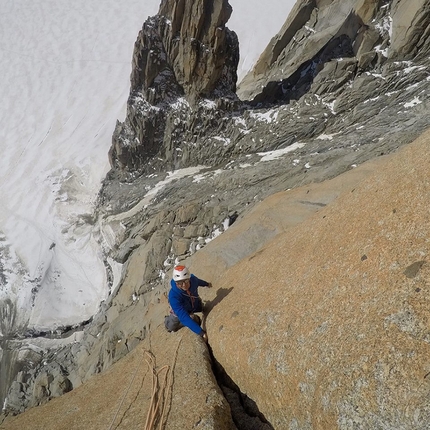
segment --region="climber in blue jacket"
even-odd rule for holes
[[[181,265],[175,267],[173,271],[173,277],[170,283],[171,287],[168,297],[170,305],[172,309],[170,315],[165,317],[165,327],[169,332],[176,331],[185,326],[207,341],[207,337],[206,332],[200,327],[201,319],[196,315],[193,314],[196,312],[202,312],[202,301],[198,294],[198,286],[208,287],[212,287],[212,284],[196,277],[195,275],[191,274],[186,266]]]

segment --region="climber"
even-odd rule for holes
[[[211,283],[200,279],[190,273],[187,267],[181,265],[175,267],[173,271],[173,278],[170,283],[171,287],[168,297],[171,308],[170,315],[165,317],[165,327],[169,332],[179,330],[184,325],[200,336],[207,342],[207,333],[200,327],[201,321],[200,317],[193,313],[203,311],[202,302],[198,294],[198,286],[212,287]]]

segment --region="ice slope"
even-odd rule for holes
[[[116,121],[123,119],[128,95],[132,50],[137,34],[146,18],[158,12],[159,0],[140,1],[132,0],[115,1],[75,0],[0,0],[0,226],[0,336],[9,336],[28,327],[38,330],[54,329],[59,326],[74,324],[87,319],[96,312],[100,302],[108,293],[104,264],[97,240],[97,225],[92,218],[93,204],[103,177],[109,169],[107,155]],[[268,0],[264,2],[253,0],[230,0],[234,11],[227,27],[237,32],[241,46],[241,58],[238,72],[241,77],[250,68],[271,38],[283,24],[295,1]]]

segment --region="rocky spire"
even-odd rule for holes
[[[131,77],[131,88],[126,119],[124,123],[118,123],[113,136],[113,142],[110,152],[110,161],[113,168],[130,172],[141,169],[148,159],[161,151],[161,157],[168,162],[170,158],[165,149],[176,142],[175,135],[183,136],[182,129],[179,133],[174,123],[169,123],[169,113],[180,98],[182,106],[195,107],[202,98],[216,100],[221,98],[236,99],[237,66],[239,59],[239,48],[237,36],[225,26],[233,10],[227,0],[163,0],[160,6],[159,13],[145,22],[135,44]]]
[[[189,101],[193,101],[200,97],[211,97],[228,92],[235,92],[237,76],[236,74],[239,55],[236,35],[225,26],[233,10],[227,0],[210,1],[206,0],[193,1],[187,0],[163,0],[157,16],[147,21],[139,35],[135,45],[131,81],[132,90],[143,90],[147,100],[154,104],[164,99],[160,86],[161,81],[173,87],[179,92],[183,92]]]

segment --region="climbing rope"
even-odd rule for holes
[[[151,352],[145,351],[145,353],[149,359],[146,359],[148,365],[152,371],[152,392],[150,404],[145,425],[144,430],[151,430],[153,429],[161,399],[163,398],[163,392],[165,388],[167,376],[170,368],[167,364],[159,369],[161,370],[156,371],[155,358]],[[159,395],[159,382],[158,377],[161,372],[166,369],[167,370],[164,376],[164,380],[161,389],[161,395]]]
[[[173,358],[172,366],[166,365],[162,366],[157,372],[156,367],[156,360],[153,354],[149,351],[144,351],[143,355],[152,375],[152,385],[151,398],[145,424],[144,430],[155,430],[155,424],[157,420],[157,416],[159,416],[158,430],[164,429],[166,415],[168,412],[167,404],[170,397],[173,385],[173,372],[177,358],[180,344],[184,335],[182,334],[179,340]],[[127,388],[123,395],[120,403],[108,429],[108,430],[112,430],[115,421],[123,405],[129,391],[136,377],[140,364],[141,366],[142,361],[138,360],[131,379]],[[159,376],[164,371],[165,371],[163,379],[160,385]],[[161,414],[158,414],[160,407],[162,404]],[[144,380],[148,372],[146,372],[142,379]]]
[[[183,333],[178,342],[173,358],[171,366],[165,365],[157,372],[155,370],[155,359],[152,354],[146,353],[150,358],[150,362],[147,361],[148,365],[152,368],[153,378],[153,385],[150,408],[149,409],[144,430],[154,430],[154,425],[161,399],[163,399],[163,405],[159,422],[158,430],[162,430],[165,424],[165,417],[168,412],[167,407],[168,401],[170,397],[173,385],[173,372],[177,358],[179,349],[183,337]],[[168,371],[165,373],[163,383],[160,389],[158,386],[158,374],[162,372],[165,368]],[[166,384],[167,378],[168,376],[168,381]],[[160,390],[160,397],[158,394]]]

